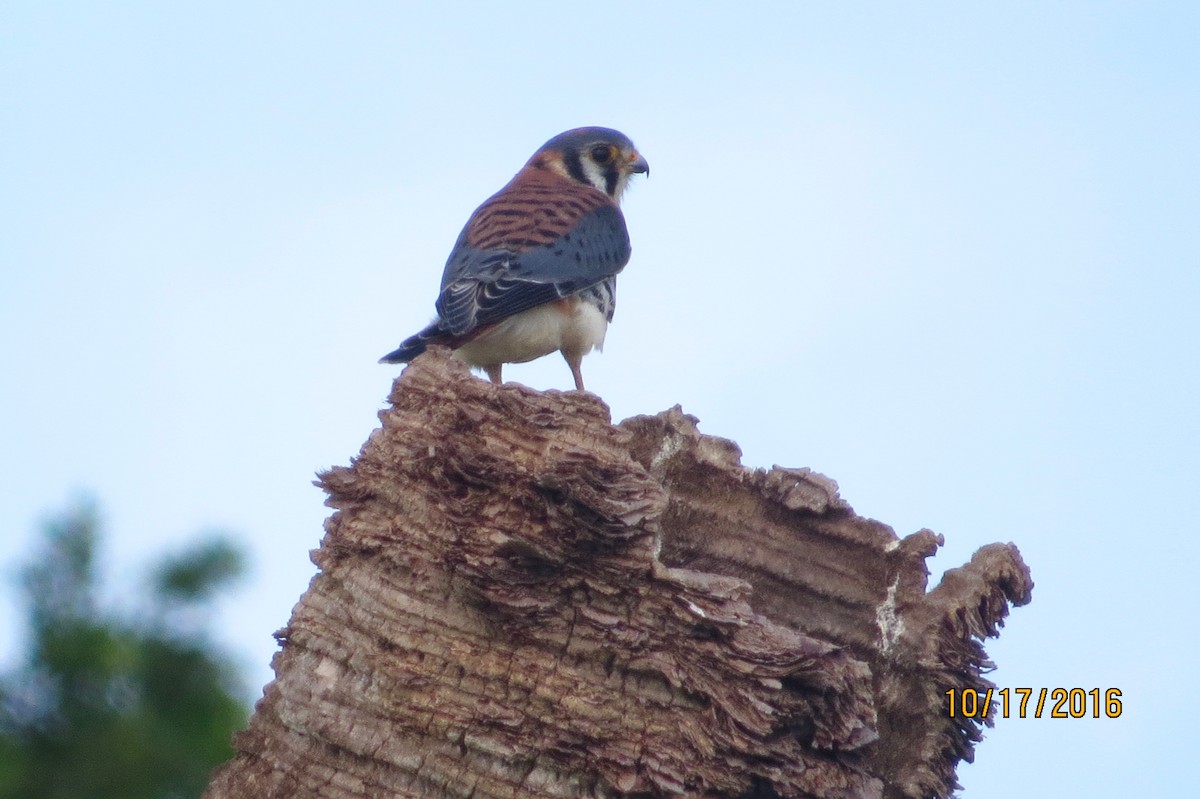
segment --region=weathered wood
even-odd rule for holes
[[[944,690],[989,686],[980,674],[989,665],[979,639],[995,634],[1010,605],[1028,602],[1032,583],[1014,545],[991,545],[927,594],[925,560],[942,541],[927,530],[899,540],[890,527],[856,516],[829,479],[804,469],[747,470],[734,443],[698,434],[695,420],[676,409],[612,426],[607,407],[593,395],[490,385],[438,351],[417,359],[394,384],[390,407],[352,465],[321,475],[334,512],[314,561],[320,569],[280,636],[275,673],[247,729],[234,740],[239,754],[215,776],[207,797],[494,797],[662,796],[945,797],[955,787],[954,768],[980,738],[977,724],[947,718]]]

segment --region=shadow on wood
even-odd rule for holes
[[[276,675],[236,745],[239,754],[213,778],[207,797],[576,797],[580,796],[839,797],[945,797],[956,787],[954,769],[980,739],[979,720],[948,718],[946,691],[989,688],[982,638],[995,635],[1010,606],[1028,603],[1033,583],[1015,545],[992,544],[928,592],[926,561],[942,540],[927,529],[900,539],[885,524],[855,516],[831,480],[806,469],[747,470],[734,443],[697,433],[696,420],[676,409],[611,425],[608,408],[594,395],[491,386],[437,350],[416,360],[394,384],[390,407],[354,462],[320,476],[334,512],[313,558],[320,570],[294,611],[273,664]]]

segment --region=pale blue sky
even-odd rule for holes
[[[1188,3],[593,4],[213,3],[8,3],[0,13],[0,474],[8,533],[0,538],[0,568],[11,573],[45,516],[83,492],[97,497],[110,535],[105,567],[133,593],[138,564],[210,527],[236,531],[254,554],[254,579],[222,608],[229,643],[264,683],[277,630],[314,572],[308,558],[327,512],[311,476],[356,454],[397,370],[374,362],[429,319],[443,262],[466,216],[552,134],[586,123],[617,127],[632,137],[654,169],[624,203],[634,247],[605,351],[584,361],[588,384],[611,405],[615,419],[683,404],[707,432],[738,440],[749,465],[809,466],[834,478],[854,508],[906,534],[927,526],[947,537],[934,577],[989,541],[1016,541],[1035,574],[1034,599],[990,646],[999,686],[1121,688],[1127,713],[1119,720],[1001,720],[960,775],[967,796],[1192,796],[1197,745],[1194,639],[1200,408],[1200,6]],[[543,389],[571,385],[560,358],[508,369],[508,377]],[[0,661],[9,662],[16,635],[10,587],[0,592]]]

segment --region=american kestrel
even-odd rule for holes
[[[585,389],[580,369],[583,355],[601,347],[615,308],[615,278],[630,259],[631,247],[625,222],[618,204],[632,174],[649,173],[649,166],[625,134],[603,127],[584,127],[565,132],[547,141],[506,186],[478,207],[466,223],[446,263],[436,304],[437,319],[380,360],[384,363],[406,363],[422,353],[429,344],[448,344],[457,358],[484,370],[493,383],[501,383],[502,364],[526,362],[559,350],[570,367],[577,391]]]

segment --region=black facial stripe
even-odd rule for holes
[[[605,184],[606,193],[610,196],[614,196],[619,176],[619,172],[614,163],[610,163],[604,172]]]
[[[575,180],[586,185],[591,185],[583,169],[580,154],[578,150],[573,149],[567,151],[564,155],[564,161],[569,175]]]

